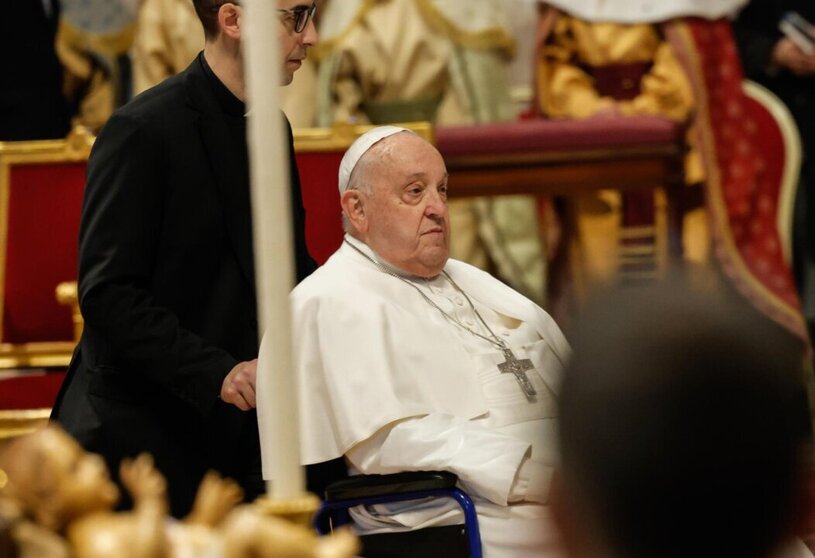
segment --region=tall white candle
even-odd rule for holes
[[[278,41],[279,17],[276,0],[245,0],[243,47],[247,92],[249,149],[257,300],[260,332],[265,332],[264,349],[266,356],[258,370],[258,389],[270,395],[258,413],[262,434],[272,440],[273,452],[269,455],[271,466],[270,496],[275,499],[301,498],[305,491],[304,472],[298,461],[300,454],[297,398],[292,350],[289,294],[295,279],[292,233],[291,194],[289,183],[288,151],[278,99],[281,72]]]

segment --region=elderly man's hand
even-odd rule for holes
[[[250,361],[240,362],[228,373],[223,382],[220,395],[221,399],[226,402],[236,406],[244,412],[256,407],[256,400],[255,391],[257,364],[257,359]]]

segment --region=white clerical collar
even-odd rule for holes
[[[360,240],[346,233],[343,239],[364,254],[375,261],[384,268],[405,279],[415,282],[423,283],[437,279],[441,275],[431,278],[420,277],[405,271],[391,264],[382,258],[369,246]]]

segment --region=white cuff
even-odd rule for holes
[[[526,457],[522,463],[519,469],[510,491],[509,502],[529,501],[546,504],[548,501],[553,472],[553,468]]]

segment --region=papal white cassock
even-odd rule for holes
[[[556,555],[555,533],[545,505],[528,501],[545,502],[556,457],[555,424],[556,402],[554,393],[570,349],[557,325],[540,307],[479,269],[455,260],[448,260],[444,273],[431,280],[407,276],[386,265],[364,244],[346,235],[346,243],[319,269],[292,292],[295,349],[299,387],[302,455],[304,465],[321,462],[345,455],[352,473],[377,474],[422,470],[453,471],[476,503],[485,554],[489,558]],[[422,501],[370,507],[353,513],[364,534],[463,523],[463,517],[456,504],[445,501]],[[509,346],[518,359],[531,359],[535,369],[526,372],[537,395],[527,398],[514,374],[500,372],[497,365],[506,359],[496,343],[481,338],[453,322],[451,318],[487,338],[492,337],[473,310],[477,310],[491,330]],[[265,477],[269,475],[268,457],[275,449],[261,430]],[[269,394],[258,393],[260,411]],[[385,272],[385,268],[400,275],[401,279]],[[267,358],[262,347],[260,359]]]

